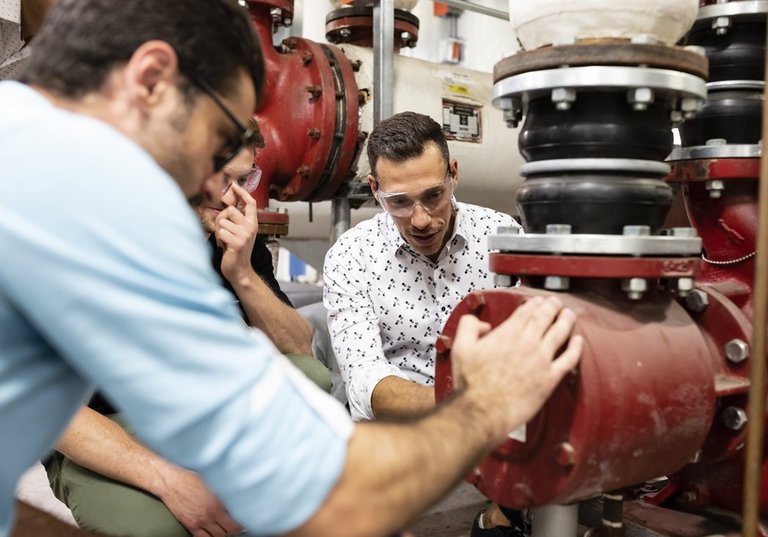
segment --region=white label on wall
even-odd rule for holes
[[[477,143],[482,142],[481,106],[470,104],[457,102],[443,99],[443,130],[448,140],[453,140]]]

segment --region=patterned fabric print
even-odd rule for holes
[[[20,75],[30,51],[23,48],[24,42],[21,38],[20,15],[20,0],[0,0],[0,80],[15,79]]]
[[[387,213],[381,213],[344,234],[327,253],[324,266],[324,303],[328,311],[328,322],[333,346],[346,387],[352,414],[355,419],[373,419],[371,396],[376,384],[385,376],[396,376],[429,385],[434,384],[435,341],[449,315],[458,302],[472,290],[494,287],[493,274],[488,271],[487,236],[496,232],[499,226],[517,225],[510,216],[486,208],[454,202],[457,212],[454,233],[435,263],[413,251],[403,238]]]

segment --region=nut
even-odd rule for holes
[[[570,285],[570,278],[562,276],[546,276],[544,283],[544,288],[550,290],[557,290],[559,291],[568,290]]]
[[[734,364],[740,364],[749,358],[750,350],[748,344],[742,340],[736,338],[727,342],[724,347],[725,354],[728,360],[729,361]]]
[[[729,429],[734,430],[738,430],[742,429],[748,420],[746,412],[742,408],[731,406],[724,409],[721,415],[722,423]]]
[[[628,225],[623,227],[622,234],[625,236],[649,236],[651,232],[650,226],[644,225]]]
[[[705,182],[705,188],[709,193],[710,198],[720,198],[725,187],[724,182],[720,180],[711,180]]]
[[[637,300],[641,299],[643,294],[647,289],[647,281],[643,278],[628,278],[622,280],[622,290],[625,291],[630,300]]]
[[[546,233],[549,234],[563,235],[567,235],[571,234],[571,225],[567,224],[546,224]]]
[[[701,312],[705,310],[709,305],[708,296],[705,292],[699,289],[694,289],[686,296],[686,305],[689,310],[696,312]]]
[[[565,111],[570,109],[571,105],[576,99],[576,91],[571,88],[554,88],[551,92],[551,99],[557,110]]]
[[[652,89],[647,87],[633,88],[628,92],[627,101],[633,105],[633,109],[639,111],[646,110],[650,104],[654,101],[654,93]]]

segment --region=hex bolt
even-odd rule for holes
[[[686,227],[673,227],[668,230],[668,234],[674,237],[694,238],[698,236],[696,228]]]
[[[270,10],[270,14],[274,22],[279,22],[282,17],[282,10],[279,8],[273,8]]]
[[[564,468],[571,468],[575,463],[576,456],[575,449],[571,443],[567,442],[562,442],[555,448],[555,460],[558,465]]]
[[[705,310],[709,305],[708,296],[705,292],[699,289],[693,289],[686,297],[686,305],[688,309],[694,312],[701,312]]]
[[[403,41],[407,43],[411,40],[413,36],[412,35],[410,32],[405,31],[401,33],[400,36]]]
[[[302,62],[304,66],[308,66],[312,61],[313,60],[313,56],[312,52],[308,51],[303,51],[301,54]]]
[[[300,165],[296,172],[296,173],[306,180],[309,176],[310,174],[310,170],[309,166],[305,165]]]
[[[723,138],[714,138],[712,139],[707,139],[705,143],[708,146],[718,146],[725,145],[727,144],[727,140]]]
[[[730,17],[716,17],[712,22],[711,28],[715,30],[716,35],[723,35],[727,34],[731,25],[731,21]]]
[[[362,61],[358,59],[359,60],[352,61],[351,64],[353,72],[359,72],[362,65]]]
[[[351,30],[347,28],[343,28],[339,30],[339,35],[343,38],[349,38],[351,35]]]
[[[515,128],[519,125],[519,121],[514,110],[512,108],[503,110],[503,118],[508,128]]]
[[[691,504],[695,503],[697,501],[698,497],[695,491],[690,490],[686,490],[688,491],[684,491],[681,495],[680,498],[684,503]]]
[[[748,420],[746,412],[741,408],[733,406],[729,406],[724,409],[721,415],[722,421],[726,428],[736,431],[742,429]]]
[[[313,85],[309,85],[311,86],[306,86],[306,90],[312,97],[316,99],[319,98],[322,93],[322,88],[321,86]]]
[[[627,278],[622,280],[622,289],[630,300],[640,300],[647,289],[647,281],[643,278]]]
[[[700,110],[703,105],[703,101],[699,99],[695,98],[682,98],[680,108],[683,116],[685,119],[689,119],[695,116],[698,111]]]
[[[750,352],[748,344],[740,339],[736,338],[727,342],[724,347],[726,357],[732,364],[740,364],[749,358]]]
[[[500,287],[510,287],[514,284],[514,280],[512,276],[507,274],[494,274],[494,282],[495,286]]]
[[[645,34],[640,34],[633,36],[630,40],[632,44],[647,45],[654,45],[659,41],[655,35],[651,34],[643,33]]]
[[[694,286],[694,282],[693,278],[686,277],[682,277],[677,279],[676,287],[678,296],[683,297],[687,297],[693,289]]]
[[[546,234],[567,235],[571,234],[571,229],[572,229],[571,225],[567,224],[546,224]]]
[[[623,236],[649,236],[651,232],[650,226],[644,225],[628,225],[623,227],[622,232]]]
[[[315,140],[319,139],[321,135],[321,131],[319,129],[315,128],[311,128],[307,130],[307,135],[314,140]]]
[[[544,288],[550,290],[557,291],[561,291],[568,290],[570,285],[570,278],[562,276],[546,276],[544,283]]]
[[[572,104],[576,99],[576,91],[571,88],[554,88],[551,92],[551,99],[557,110],[565,111],[570,109]]]
[[[297,42],[296,38],[290,37],[292,38],[287,38],[282,41],[282,43],[286,48],[290,50],[294,50],[297,46]]]
[[[709,193],[709,198],[720,198],[725,187],[723,180],[711,180],[705,182],[705,188]]]
[[[627,100],[632,105],[634,110],[639,111],[647,110],[649,104],[651,104],[654,100],[654,94],[653,89],[646,87],[645,87],[631,89],[628,93]]]
[[[681,123],[684,119],[683,113],[678,110],[672,110],[670,113],[670,119],[673,125],[674,126],[675,126]]]
[[[283,21],[283,25],[287,27],[290,27],[292,24],[292,18],[285,18]]]

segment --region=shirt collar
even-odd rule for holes
[[[467,244],[468,231],[465,215],[456,199],[452,195],[451,202],[455,212],[455,219],[453,231],[438,259],[442,259],[447,250],[448,255],[449,254],[461,249]],[[401,250],[407,251],[413,255],[419,255],[411,249],[407,242],[402,236],[393,219],[385,210],[383,216],[385,228],[384,233],[387,249],[391,255],[395,255]]]

